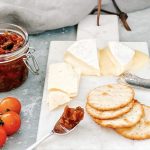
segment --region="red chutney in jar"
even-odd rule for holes
[[[8,91],[17,87],[21,85],[26,79],[28,75],[28,69],[25,64],[23,60],[23,55],[19,56],[21,57],[15,57],[15,56],[9,60],[6,61],[0,60],[0,92],[3,92]],[[14,32],[5,32],[0,34],[0,56],[10,54],[20,49],[23,45],[25,41],[23,37],[20,35]]]
[[[18,34],[11,32],[5,32],[1,34],[0,35],[0,54],[5,54],[10,53],[17,50],[21,47],[23,46],[24,42],[24,40],[22,36]]]
[[[61,134],[65,133],[66,131],[63,129],[69,130],[73,129],[76,125],[78,125],[81,120],[83,120],[84,114],[84,109],[79,106],[75,108],[70,108],[67,106],[66,106],[62,115],[60,118],[57,122],[53,130],[54,130],[54,132]]]

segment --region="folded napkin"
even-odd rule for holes
[[[7,22],[14,23],[20,25],[24,27],[31,33],[40,32],[46,30],[59,28],[67,26],[71,26],[76,24],[88,14],[92,11],[92,10],[97,4],[97,0],[26,0],[0,0],[0,22]]]

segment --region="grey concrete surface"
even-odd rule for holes
[[[22,110],[21,114],[22,122],[21,128],[19,132],[8,138],[7,144],[3,148],[2,150],[24,150],[29,146],[36,141],[36,137],[37,133],[39,118],[41,102],[43,93],[43,89],[45,77],[46,66],[47,62],[48,50],[50,41],[57,40],[75,40],[76,36],[76,27],[67,27],[69,28],[64,28],[56,30],[45,32],[41,34],[35,35],[30,36],[30,46],[35,47],[36,51],[34,55],[39,63],[40,70],[40,74],[38,75],[33,75],[30,73],[28,78],[26,82],[20,87],[16,89],[9,92],[1,93],[0,94],[0,98],[2,98],[8,96],[12,96],[16,97],[20,99],[22,104]]]

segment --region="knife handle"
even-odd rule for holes
[[[145,79],[137,76],[130,73],[125,73],[121,75],[118,80],[120,81],[118,82],[124,82],[130,85],[135,86],[146,88],[150,89],[150,79]]]

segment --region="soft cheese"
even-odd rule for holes
[[[108,46],[112,54],[117,61],[119,63],[121,64],[119,65],[127,65],[132,59],[135,53],[135,51],[127,46],[118,42],[110,42],[109,41]]]
[[[105,76],[110,75],[116,75],[116,69],[117,71],[116,66],[111,60],[110,57],[112,57],[110,52],[109,49],[105,48],[106,49],[100,49],[99,52],[99,58],[100,62],[99,60],[101,71],[101,75]]]
[[[150,63],[150,61],[149,56],[142,52],[138,50],[136,50],[135,53],[135,55],[132,60],[130,64],[132,65],[128,68],[128,71],[133,72],[134,72],[134,73],[138,71],[145,66],[145,65]]]
[[[111,61],[116,65],[116,75],[118,75],[124,72],[124,70],[125,72],[129,64],[132,60],[135,54],[135,50],[134,50],[123,44],[118,42],[109,42],[108,45],[108,47],[111,53],[112,54],[109,54],[113,56],[110,56]]]
[[[65,93],[61,91],[55,90],[57,91],[51,91],[48,93],[48,97],[47,100],[49,105],[49,109],[52,110],[62,105],[63,105],[71,100],[71,98]]]
[[[124,72],[127,71],[131,72],[135,72],[142,68],[149,60],[149,56],[144,53],[140,51],[136,50],[134,50],[121,43],[115,42],[110,42],[106,48],[99,50],[99,56],[101,72],[102,75],[119,75]],[[120,46],[117,46],[118,45]]]
[[[48,81],[48,90],[50,91],[55,90],[59,90],[64,92],[68,94],[70,96],[68,97],[73,97],[77,96],[78,92],[80,76],[80,72],[76,69],[73,68],[70,64],[64,63],[54,63],[49,66]]]
[[[97,51],[96,42],[97,41],[89,39],[87,40],[83,40],[75,42],[74,44],[69,47],[65,54],[64,59],[65,61],[81,71],[82,75],[100,75],[100,69],[99,64]]]

